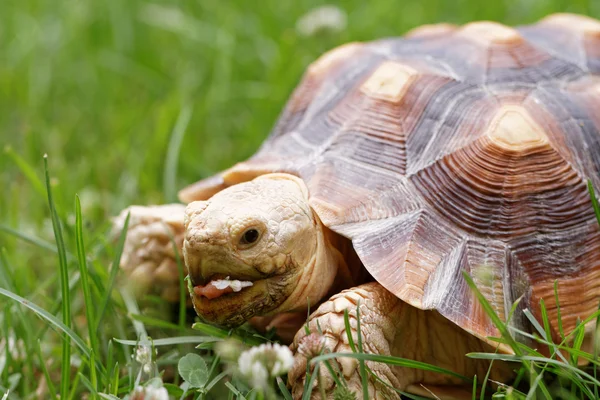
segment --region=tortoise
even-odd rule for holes
[[[288,378],[295,397],[300,397],[307,363],[303,348],[311,339],[301,327],[311,306],[308,327],[315,333],[319,325],[328,351],[350,351],[342,314],[348,309],[355,341],[357,304],[360,312],[365,351],[409,358],[447,368],[467,376],[485,377],[489,364],[464,357],[469,351],[512,351],[488,338],[501,335],[462,275],[469,273],[499,318],[508,322],[512,304],[517,304],[509,325],[527,333],[533,329],[523,310],[527,309],[541,321],[540,302],[544,299],[552,336],[558,338],[558,308],[554,296],[556,283],[565,334],[596,310],[600,294],[600,233],[588,191],[587,181],[600,188],[600,21],[574,14],[554,14],[532,25],[511,28],[494,22],[475,22],[460,26],[445,24],[418,27],[402,37],[342,45],[311,63],[268,138],[252,158],[179,191],[182,204],[129,208],[132,218],[122,265],[136,282],[142,282],[169,300],[177,301],[178,277],[169,236],[175,237],[191,279],[191,300],[198,315],[213,324],[229,327],[252,321],[266,329],[274,326],[295,353],[295,364]],[[381,383],[424,396],[461,397],[462,382],[450,376],[367,362],[382,381],[369,380],[371,398],[393,398],[398,395]],[[356,359],[338,359],[351,389],[361,391]],[[513,371],[500,365],[491,374],[498,380],[508,380]],[[328,396],[332,396],[333,380],[323,371]]]

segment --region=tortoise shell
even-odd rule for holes
[[[267,140],[253,157],[216,176],[197,183],[179,192],[182,201],[202,200],[228,186],[274,171],[299,175],[309,186],[312,207],[325,225],[350,240],[367,270],[388,290],[415,307],[435,310],[480,338],[499,334],[465,282],[462,271],[470,273],[499,316],[505,321],[515,300],[521,299],[517,310],[530,309],[540,318],[539,300],[544,299],[551,322],[558,318],[553,286],[557,280],[563,328],[568,332],[596,310],[600,293],[600,232],[586,184],[588,179],[600,188],[600,22],[583,16],[563,14],[549,16],[534,25],[512,28],[491,22],[474,22],[461,27],[444,24],[417,28],[402,38],[347,44],[328,52],[310,65]],[[511,321],[516,327],[528,330],[528,322],[521,311]]]

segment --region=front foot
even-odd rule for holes
[[[170,302],[179,302],[179,274],[177,262],[177,257],[181,261],[185,276],[187,272],[181,253],[184,235],[184,214],[185,206],[181,204],[170,204],[155,206],[132,206],[122,211],[118,217],[114,218],[112,236],[117,239],[123,228],[127,214],[131,214],[125,243],[120,262],[120,266],[127,276],[126,281],[138,298],[146,294],[157,295]]]
[[[343,291],[324,303],[310,316],[309,325],[310,335],[306,334],[304,327],[298,332],[291,347],[295,355],[294,365],[288,376],[288,382],[291,387],[294,399],[301,398],[305,387],[307,364],[312,375],[316,366],[310,363],[310,359],[321,353],[352,353],[344,323],[344,310],[348,310],[352,338],[356,346],[358,342],[356,310],[359,303],[363,352],[390,355],[390,333],[394,331],[395,323],[382,312],[399,301],[386,291],[381,291],[379,284],[373,283]],[[381,379],[379,380],[368,373],[368,390],[370,399],[400,399],[399,394],[388,387],[402,388],[402,384],[395,376],[389,365],[367,361],[366,366]],[[357,359],[348,357],[341,357],[328,361],[340,380],[347,382],[347,390],[354,392],[356,398],[362,398],[362,380],[359,370],[359,363]],[[315,380],[311,398],[320,399],[323,391],[327,399],[333,399],[336,388],[336,384],[326,365],[322,362],[319,368],[319,378]]]

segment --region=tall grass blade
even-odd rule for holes
[[[315,381],[319,375],[320,371],[320,363],[319,363],[317,364],[316,364],[314,369],[311,375],[310,374],[310,378],[305,386],[305,389],[303,393],[302,400],[310,400]]]
[[[44,186],[38,175],[32,166],[26,161],[9,146],[6,146],[4,149],[5,154],[13,161],[25,176],[36,192],[40,196],[44,197],[46,194]]]
[[[143,320],[133,318],[134,315],[141,315],[141,313],[136,300],[131,292],[127,288],[123,288],[120,292],[129,316],[133,324],[138,339],[142,340],[146,340],[148,337],[147,331]]]
[[[591,180],[588,180],[587,184],[590,197],[597,222],[600,224],[600,206],[596,197],[594,188],[592,183]]]
[[[128,213],[119,237],[115,255],[111,268],[108,285],[102,301],[96,325],[96,331],[98,334],[109,302],[112,294],[120,264],[121,257],[123,250],[127,232],[130,218],[130,213]]]
[[[145,325],[157,327],[167,329],[171,329],[177,331],[182,331],[180,326],[167,321],[140,314],[131,314],[131,313],[127,315],[134,321],[134,325],[137,325],[136,334],[140,335],[140,333],[145,336],[145,326],[141,331],[139,327]],[[141,325],[135,324],[135,321],[138,321],[142,323]]]
[[[225,386],[235,395],[236,395],[238,399],[245,400],[247,400],[245,396],[234,386],[229,382],[225,382]]]
[[[152,341],[153,346],[157,347],[162,346],[171,346],[183,344],[195,344],[207,342],[211,341],[215,341],[215,339],[211,337],[201,336],[182,336],[178,337],[175,337],[156,339]],[[138,344],[139,340],[130,340],[114,338],[112,339],[116,342],[130,346],[134,346]]]
[[[186,283],[184,273],[185,269],[180,254],[180,249],[178,249],[175,239],[171,233],[171,230],[165,225],[165,231],[169,237],[174,252],[176,264],[178,269],[179,287],[179,304],[178,317],[179,315],[178,323],[181,328],[184,328],[186,324],[186,301],[188,294],[188,287]]]
[[[79,196],[76,195],[76,243],[78,262],[84,298],[90,346],[91,346],[90,374],[91,384],[93,388],[91,398],[96,400],[98,391],[97,380],[97,373],[94,360],[94,355],[97,354],[99,349],[97,337],[94,327],[95,327],[94,303],[89,284],[88,269],[87,265],[85,248],[83,235],[81,206]]]
[[[59,260],[62,301],[62,308],[63,324],[69,329],[71,325],[71,316],[69,282],[69,277],[66,252],[59,218],[53,200],[48,167],[48,157],[44,154],[44,162],[48,203],[50,211]],[[62,349],[61,380],[61,384],[60,395],[64,397],[69,392],[70,384],[70,356],[71,352],[69,335],[63,336]]]
[[[554,280],[554,293],[556,306],[557,314],[557,324],[559,333],[562,341],[566,340],[565,339],[565,336],[562,321],[562,317],[559,299],[558,286],[558,280]]]
[[[3,231],[19,239],[54,253],[58,253],[56,247],[42,239],[23,233],[13,229],[5,224],[0,224],[0,231]]]
[[[345,329],[349,345],[352,351],[356,353],[357,349],[352,335],[352,331],[349,319],[349,314],[347,309],[344,309],[344,319]]]
[[[5,248],[0,246],[0,286],[8,289],[14,292],[17,292],[14,281],[9,264]]]
[[[293,400],[292,396],[287,387],[281,378],[282,377],[277,377],[276,380],[276,382],[285,400]]]
[[[0,294],[17,302],[28,308],[34,312],[40,317],[50,323],[52,327],[57,329],[65,334],[77,345],[85,356],[89,358],[90,356],[89,348],[81,338],[69,327],[68,327],[56,317],[32,302],[16,294],[1,288],[0,289]]]
[[[368,385],[368,377],[366,369],[365,361],[359,358],[359,369],[361,377],[362,386],[363,394],[363,400],[369,400]],[[360,318],[360,301],[358,301],[356,308],[357,333],[357,348],[360,353],[364,353],[363,348],[361,327]]]
[[[42,371],[44,375],[45,382],[49,393],[52,399],[56,399],[57,395],[56,390],[49,373],[46,364],[46,360],[43,358],[40,339],[36,340],[36,348],[35,346],[36,353],[38,357]]]
[[[192,325],[192,329],[201,331],[203,334],[214,337],[219,338],[230,338],[235,339],[243,343],[253,346],[259,345],[266,342],[254,336],[246,335],[235,330],[227,330],[203,323],[197,322]]]
[[[164,195],[168,202],[173,202],[177,200],[176,192],[177,178],[177,167],[179,158],[179,154],[184,135],[192,115],[192,108],[190,104],[185,104],[181,110],[178,117],[169,141],[167,152],[165,160],[165,165],[163,179]]]
[[[336,358],[348,357],[360,360],[376,362],[396,366],[423,370],[453,376],[471,384],[472,383],[472,379],[447,369],[426,363],[409,359],[391,356],[387,356],[367,353],[328,353],[316,357],[311,360],[311,363],[315,363]]]
[[[492,360],[499,360],[517,362],[528,361],[551,364],[572,372],[581,379],[584,378],[596,385],[600,386],[600,382],[592,376],[583,370],[572,365],[563,363],[563,362],[550,358],[533,356],[519,355],[503,354],[481,353],[468,353],[467,356],[472,358]]]
[[[600,325],[600,313],[595,322],[594,331],[592,336],[593,346],[593,360],[596,361],[598,360],[598,343],[599,337],[598,337]],[[597,380],[597,362],[593,362],[593,375]],[[597,400],[599,398],[598,391],[598,386],[594,384],[594,396]],[[600,303],[598,308],[600,311]]]
[[[473,280],[471,276],[465,271],[463,271],[463,276],[466,281],[468,285],[474,293],[487,314],[498,329],[503,337],[515,353],[516,354],[522,354],[520,349],[518,345],[514,339],[511,335],[507,327],[500,319],[494,310],[485,297],[479,290]]]

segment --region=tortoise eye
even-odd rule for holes
[[[246,230],[241,237],[239,244],[245,246],[251,245],[257,242],[260,237],[260,232],[255,228],[251,228],[247,230]]]

